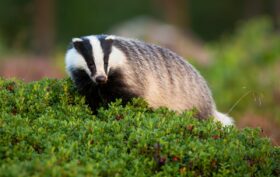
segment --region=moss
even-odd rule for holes
[[[272,146],[268,139],[260,138],[258,129],[247,129],[239,130],[233,127],[224,127],[210,119],[205,121],[200,121],[194,118],[192,110],[180,114],[161,108],[153,111],[147,107],[146,103],[137,99],[123,107],[120,100],[110,104],[108,109],[100,108],[96,115],[92,115],[90,110],[86,105],[83,97],[78,94],[69,79],[57,80],[51,80],[47,79],[26,84],[19,81],[4,80],[0,78],[0,176],[175,176],[179,175],[196,176],[280,176],[280,148]]]

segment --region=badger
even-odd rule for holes
[[[87,102],[92,110],[95,111],[102,105],[106,104],[119,98],[125,103],[136,97],[143,98],[151,108],[165,107],[171,110],[179,112],[196,108],[198,119],[206,119],[212,116],[215,120],[219,121],[224,125],[232,125],[233,121],[230,117],[217,111],[211,92],[206,82],[200,74],[192,65],[179,55],[168,49],[153,44],[149,44],[135,39],[131,39],[112,35],[91,35],[78,38],[73,38],[67,51],[65,59],[66,65],[66,69],[72,80],[80,93],[85,96]]]

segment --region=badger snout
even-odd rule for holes
[[[107,81],[107,77],[103,75],[99,75],[95,77],[95,82],[99,85],[105,84]]]

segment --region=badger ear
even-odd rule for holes
[[[72,41],[73,47],[80,53],[83,51],[84,47],[83,40],[79,38],[73,38]]]
[[[111,45],[114,41],[115,40],[115,36],[111,35],[109,36],[108,36],[105,38],[106,42],[107,43]]]

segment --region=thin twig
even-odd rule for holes
[[[232,111],[239,103],[242,99],[252,92],[252,90],[251,90],[249,91],[248,91],[239,98],[230,109],[227,113],[228,115],[231,111],[232,113]]]

